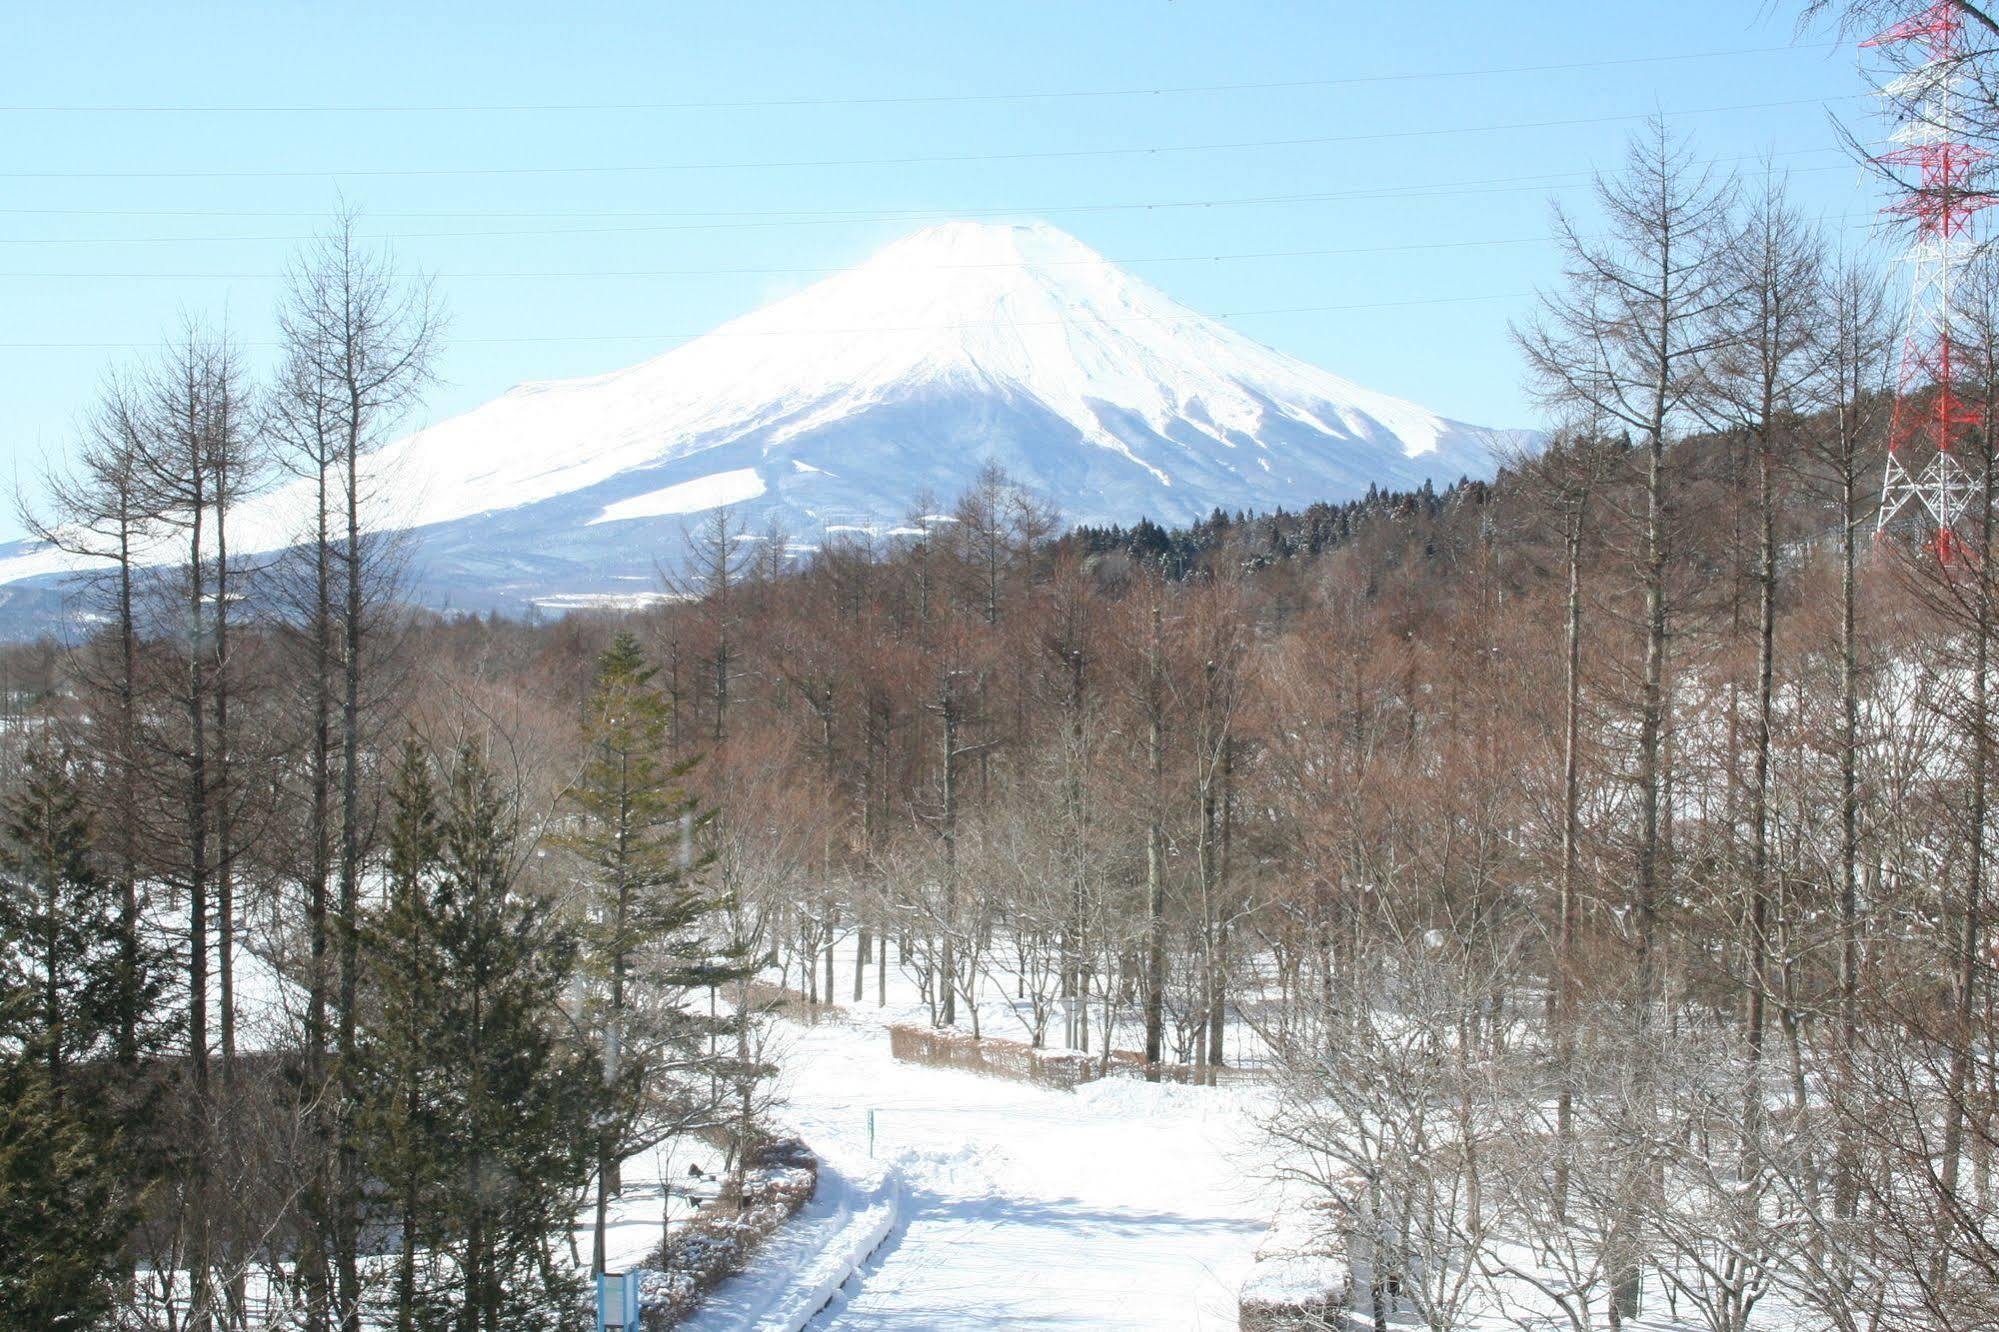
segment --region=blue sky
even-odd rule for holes
[[[1555,270],[1546,235],[1550,196],[1582,202],[1587,171],[1613,164],[1640,117],[1662,111],[1712,158],[1776,157],[1805,208],[1862,245],[1873,230],[1874,188],[1838,149],[1827,115],[1868,124],[1856,52],[1824,33],[1796,37],[1793,7],[1710,0],[1623,4],[1438,0],[1420,6],[1171,0],[974,3],[339,3],[98,4],[7,5],[0,33],[0,471],[31,490],[43,458],[64,450],[106,367],[191,314],[226,320],[253,347],[269,338],[275,275],[298,240],[343,197],[410,267],[435,272],[452,313],[451,341],[426,416],[449,416],[525,380],[595,373],[638,361],[814,279],[813,269],[840,269],[923,222],[964,215],[1052,221],[1187,303],[1291,354],[1459,419],[1506,426],[1534,419],[1506,329]],[[1284,84],[1304,86],[1013,98],[1004,95]]]

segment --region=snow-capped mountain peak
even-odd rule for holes
[[[687,516],[726,503],[752,524],[774,521],[807,544],[826,526],[894,524],[921,491],[949,499],[991,460],[1045,494],[1070,522],[1189,521],[1218,507],[1266,510],[1491,472],[1499,438],[1300,362],[1182,305],[1052,225],[954,221],[912,232],[869,258],[639,365],[584,379],[532,383],[387,446],[369,464],[398,501],[382,523],[417,532],[419,589],[429,599],[485,606],[632,590],[677,549]],[[303,493],[280,492],[257,501],[238,521],[239,549],[282,547],[304,530]],[[0,562],[0,580],[46,571],[32,557]]]

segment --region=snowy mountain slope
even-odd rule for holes
[[[649,361],[604,376],[524,385],[483,406],[392,443],[371,461],[375,492],[397,497],[382,525],[415,530],[417,591],[428,603],[504,607],[644,590],[660,560],[672,560],[693,515],[727,503],[753,529],[773,520],[796,541],[811,545],[830,524],[893,525],[922,490],[948,501],[992,460],[1047,496],[1069,522],[1190,521],[1218,507],[1264,509],[1355,496],[1373,483],[1400,488],[1490,473],[1508,434],[1460,424],[1304,364],[1183,307],[1055,228],[954,222],[915,232],[864,262]],[[279,549],[303,530],[305,492],[298,487],[259,499],[236,524],[239,549]],[[25,549],[0,560],[0,583],[51,572],[48,556]]]

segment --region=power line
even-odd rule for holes
[[[1436,198],[1577,188],[1588,184],[1592,171],[1575,171],[1309,193],[1117,203],[908,210],[868,213],[839,211],[817,214],[808,211],[733,215],[754,220],[584,227],[532,228],[378,233],[379,240],[471,239],[764,229],[795,226],[845,225],[1035,215],[1039,216],[1292,205],[1330,202]],[[139,244],[304,242],[314,239],[311,234],[201,235],[125,237],[48,237],[0,238],[0,246],[58,246]],[[1814,148],[1767,154],[1747,154],[1710,159],[1710,164],[1839,151],[1835,148]],[[1793,174],[1849,168],[1844,162],[1824,167],[1798,168]],[[284,216],[325,217],[322,212]]]
[[[1205,200],[1067,205],[1017,205],[943,209],[781,209],[753,210],[572,209],[366,210],[368,219],[531,218],[648,219],[667,218],[874,221],[951,216],[1028,214],[1085,209],[1143,209],[1291,199],[1319,199],[1333,196],[1319,193],[1293,196],[1255,196],[1248,200]],[[36,208],[0,208],[0,216],[299,219],[324,220],[325,210],[296,210],[42,207]],[[1703,159],[1703,165],[1845,152],[1844,147],[1827,146],[1726,155]],[[1456,184],[1534,181],[1589,175],[1587,170],[1480,179]],[[1365,187],[1383,190],[1424,189],[1428,186],[1395,186]]]
[[[1861,93],[1828,98],[1801,98],[1688,109],[1670,113],[1648,112],[1422,129],[1376,131],[1358,134],[1183,144],[971,154],[926,154],[895,157],[640,164],[509,167],[240,170],[27,171],[0,172],[0,178],[24,180],[94,180],[396,178],[650,174],[671,172],[961,164],[1039,160],[1073,160],[1409,140],[1467,134],[1556,128],[1647,120],[1658,114],[1666,118],[1772,109],[1855,100]]]
[[[688,341],[710,337],[782,338],[937,332],[989,328],[1062,327],[1082,322],[1106,327],[1163,322],[1159,317],[1137,317],[1125,319],[1107,318],[984,321],[883,327],[746,331],[723,328],[695,333],[681,332],[596,335],[549,335],[453,339],[454,345],[499,345],[649,341]],[[1204,314],[1187,309],[1186,318],[1219,320],[1312,313],[1344,312],[1532,298],[1534,292],[1509,292],[1346,304],[1285,306]],[[158,345],[154,342],[120,342],[112,343],[0,343],[0,351],[99,351],[144,350]],[[280,345],[269,341],[238,343],[245,348],[274,349]]]
[[[1400,82],[1507,76],[1836,49],[1842,43],[1828,42],[1700,52],[1621,57],[1563,63],[1350,76],[1342,78],[1072,90],[928,95],[844,96],[777,99],[604,103],[327,104],[207,105],[161,104],[0,104],[0,114],[397,114],[639,112],[964,104],[1198,95],[1375,85]]]
[[[1551,237],[1543,236],[1370,246],[1134,257],[1106,257],[1041,261],[1035,267],[1125,266],[1381,254],[1547,243]],[[437,280],[647,278],[733,276],[829,275],[859,271],[850,266],[784,266],[689,269],[615,270],[511,270],[392,274],[398,278],[433,278]],[[0,272],[0,279],[123,279],[240,280],[283,279],[285,273],[151,272]],[[1015,262],[992,262],[915,265],[882,270],[887,273],[970,271],[1019,267]]]
[[[876,221],[949,215],[1038,213],[1076,205],[1012,205],[959,208],[877,209],[662,210],[656,209],[534,209],[366,210],[366,219],[511,218],[648,218],[763,219],[828,219],[836,221]],[[112,209],[51,207],[47,208],[0,208],[0,216],[66,217],[308,219],[325,221],[327,210],[258,210],[143,208]],[[1080,207],[1143,208],[1170,206],[1184,202],[1231,202],[1227,200],[1120,203]],[[1834,147],[1789,150],[1777,156],[1844,151]],[[1542,179],[1585,173],[1567,172],[1492,179]],[[1314,196],[1261,196],[1257,198],[1322,197]]]
[[[1128,267],[1147,265],[1374,255],[1553,243],[1553,236],[1537,236],[1412,243],[1398,245],[1227,252],[1158,256],[1101,256],[1085,259],[1039,261],[1037,267],[1105,266]],[[828,265],[662,269],[430,271],[399,272],[386,275],[399,279],[428,279],[444,281],[534,279],[649,279],[738,276],[801,276],[855,274],[864,271],[853,266]],[[290,275],[283,272],[106,272],[102,271],[0,272],[0,280],[282,280]],[[974,263],[912,265],[881,269],[885,277],[920,272],[947,272],[1013,268],[1020,264],[1006,260]],[[1847,221],[1856,214],[1838,214],[1824,220]]]
[[[1552,243],[1553,237],[1546,235],[1378,245],[1145,256],[1111,256],[1040,261],[1036,267],[1132,266],[1395,254]],[[854,265],[819,265],[815,266],[752,266],[662,269],[415,271],[387,274],[398,279],[428,279],[444,281],[487,280],[650,279],[746,276],[820,276],[861,273]],[[282,280],[290,275],[284,272],[64,271],[0,271],[0,280],[161,280],[216,281]],[[973,263],[908,265],[882,269],[885,277],[920,272],[948,272],[1014,268],[1020,265],[1013,261],[986,261]],[[1827,216],[1826,221],[1849,221],[1855,214]]]
[[[1312,193],[1098,203],[933,208],[879,211],[783,211],[738,215],[724,221],[610,226],[395,232],[376,233],[377,240],[405,240],[572,236],[677,231],[748,230],[795,226],[913,223],[935,220],[1132,211],[1154,211],[1293,204],[1359,199],[1391,199],[1485,191],[1484,185],[1517,182],[1527,189],[1559,188],[1549,182],[1589,176],[1587,171],[1491,178],[1461,182],[1462,190],[1450,183],[1373,187]],[[310,234],[291,233],[267,235],[234,234],[126,237],[0,237],[0,245],[62,245],[274,242],[311,240]],[[325,211],[286,215],[325,220]],[[719,216],[665,213],[634,216]],[[504,216],[508,214],[460,214],[464,216]]]
[[[1374,255],[1554,243],[1551,235],[1382,245],[1153,256],[1100,256],[1089,259],[1039,261],[1035,267],[1109,266],[1114,267]],[[445,281],[532,279],[656,279],[689,277],[838,275],[861,272],[853,265],[658,269],[562,270],[417,271],[388,274],[397,279],[431,279]],[[281,280],[290,275],[283,272],[0,272],[0,279],[203,280]],[[917,272],[955,272],[1019,267],[1016,262],[993,262],[913,265],[882,269],[884,276]],[[1845,221],[1856,215],[1840,213],[1824,220]]]

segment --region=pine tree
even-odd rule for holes
[[[145,1106],[113,1073],[125,1015],[143,1030],[158,992],[149,958],[131,970],[121,912],[122,891],[97,873],[90,827],[68,759],[39,745],[26,754],[20,781],[7,804],[0,853],[0,1326],[61,1330],[98,1327],[116,1299],[124,1239],[136,1221],[144,1173],[131,1165],[125,1136],[137,1136]]]
[[[390,789],[386,901],[361,921],[359,942],[369,996],[358,1050],[356,1129],[362,1153],[380,1184],[380,1204],[392,1214],[399,1243],[394,1285],[388,1300],[391,1324],[399,1332],[449,1327],[450,1301],[432,1260],[441,1196],[448,1183],[438,1146],[445,1128],[441,1097],[444,1072],[430,1061],[443,1052],[434,1014],[438,996],[449,980],[437,949],[440,822],[429,758],[413,740],[405,743]]]
[[[741,960],[710,942],[700,928],[716,907],[698,881],[709,858],[693,856],[695,832],[707,819],[681,787],[693,761],[671,762],[663,756],[672,712],[632,634],[622,631],[599,658],[583,729],[588,756],[570,799],[574,818],[562,842],[583,866],[583,970],[590,987],[586,1019],[598,1039],[608,1101],[598,1135],[593,1270],[603,1271],[608,1200],[619,1188],[618,1168],[623,1158],[693,1124],[709,1114],[711,1021],[684,1002],[689,992],[744,975]]]
[[[436,810],[420,757],[406,753],[396,784],[390,902],[363,938],[380,992],[376,1023],[364,1029],[361,1068],[373,1070],[367,1174],[387,1180],[391,1204],[415,1218],[423,1256],[410,1249],[408,1263],[439,1262],[436,1281],[426,1286],[411,1277],[406,1328],[449,1327],[458,1332],[508,1332],[581,1326],[587,1321],[580,1280],[558,1259],[553,1246],[566,1233],[593,1159],[592,1128],[603,1102],[598,1063],[587,1046],[573,1039],[560,1003],[574,975],[577,944],[550,902],[519,882],[520,841],[509,806],[480,755],[469,747],[456,755]]]
[[[0,1064],[0,1326],[61,1332],[99,1327],[117,1299],[121,1246],[132,1219],[129,1194],[116,1156],[98,1128],[79,1116],[49,1084],[45,1067],[31,1060],[13,1059]]]
[[[97,872],[92,831],[69,759],[49,747],[35,746],[24,757],[21,780],[6,807],[0,865],[6,888],[0,894],[0,935],[10,943],[6,953],[32,1008],[26,1047],[44,1067],[51,1088],[60,1091],[78,1065],[115,1052],[121,1024],[128,1015],[138,1028],[160,992],[154,958],[143,957],[135,975],[124,963],[119,891]]]

